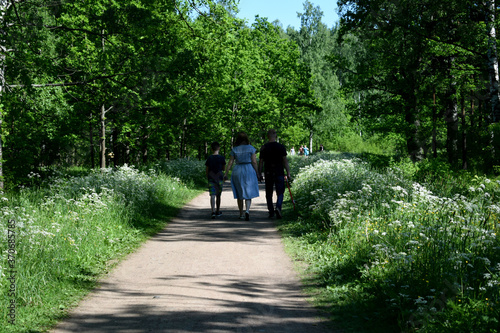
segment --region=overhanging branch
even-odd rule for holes
[[[133,72],[122,73],[111,75],[103,76],[99,76],[89,80],[83,81],[73,82],[51,83],[40,84],[22,85],[6,85],[10,88],[17,88],[32,87],[36,88],[45,87],[57,87],[72,86],[85,85],[101,79],[109,79],[111,80],[115,78],[115,77],[128,75],[140,72],[141,71],[131,71]]]

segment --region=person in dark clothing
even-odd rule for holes
[[[285,177],[286,177],[290,178],[290,170],[287,158],[287,152],[285,146],[277,142],[277,135],[276,130],[270,129],[267,134],[268,138],[268,142],[262,146],[260,151],[259,170],[260,179],[262,179],[262,172],[264,169],[264,173],[266,196],[266,200],[270,219],[276,215],[276,218],[281,218],[281,212],[285,188]],[[275,187],[277,198],[276,207],[273,206],[273,193]],[[285,176],[284,169],[286,170],[286,176]]]
[[[219,155],[220,146],[218,142],[212,142],[211,147],[213,154],[209,156],[205,163],[206,167],[206,174],[208,181],[210,200],[211,207],[212,213],[211,217],[214,218],[221,215],[220,209],[222,188],[224,179],[224,168],[226,164],[224,156]]]

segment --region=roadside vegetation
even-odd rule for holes
[[[432,162],[414,163],[402,161],[396,162],[382,156],[324,153],[304,158],[291,158],[293,196],[296,202],[296,212],[289,211],[280,228],[284,235],[290,252],[298,262],[305,262],[304,278],[314,294],[317,305],[326,310],[339,325],[348,332],[500,332],[500,278],[499,205],[500,183],[497,179],[449,170],[446,163]]]
[[[203,179],[204,166],[202,162],[187,160],[178,160],[155,164],[142,171],[127,165],[115,169],[95,170],[71,170],[67,172],[46,172],[53,175],[44,179],[40,174],[31,173],[32,186],[2,195],[0,199],[0,211],[5,220],[13,221],[15,235],[15,279],[10,281],[12,275],[8,263],[7,223],[0,224],[0,294],[7,295],[15,280],[15,326],[8,323],[10,297],[0,297],[0,331],[19,332],[40,332],[65,316],[68,310],[96,285],[97,280],[127,254],[133,251],[145,240],[162,229],[184,204],[200,192],[200,183]]]

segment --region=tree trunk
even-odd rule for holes
[[[311,154],[313,151],[313,135],[314,133],[312,128],[310,129],[309,140],[309,153]],[[312,123],[312,121],[310,122]],[[312,124],[310,125],[312,126]]]
[[[458,147],[457,146],[458,141],[457,137],[458,131],[458,104],[456,99],[455,92],[450,92],[447,102],[447,107],[445,115],[445,119],[447,131],[447,136],[446,145],[449,163],[454,164],[457,158]]]
[[[405,120],[407,128],[406,135],[407,150],[410,157],[413,162],[419,161],[423,159],[424,151],[422,141],[420,138],[420,134],[421,126],[419,118],[419,111],[417,107],[417,102],[415,90],[410,88],[409,90],[401,95],[406,102],[405,109]]]
[[[106,168],[106,163],[105,154],[106,150],[105,139],[105,129],[106,131],[105,124],[105,107],[103,103],[101,107],[100,120],[100,139],[99,143],[100,151],[100,168],[102,169]]]
[[[144,164],[146,164],[148,160],[148,140],[149,136],[147,133],[143,133],[142,140],[141,148],[142,162]]]
[[[182,126],[181,138],[180,151],[180,158],[181,158],[185,157],[186,149],[186,145],[185,141],[186,139],[186,135],[187,125],[186,127],[187,122],[187,118],[184,118]]]
[[[100,140],[99,144],[100,148],[100,168],[102,169],[106,168],[106,141],[105,143],[106,135],[106,126],[105,122],[106,118],[105,116],[107,112],[111,110],[113,108],[112,106],[108,109],[106,111],[104,103],[101,107],[100,118]]]
[[[125,164],[129,164],[130,162],[130,152],[131,154],[130,145],[130,132],[128,132],[127,135],[127,139],[125,145],[125,155],[124,160],[125,158]]]
[[[143,137],[143,143],[141,151],[142,159],[142,163],[145,164],[147,163],[148,159],[148,155],[147,138],[145,137]]]
[[[95,167],[95,157],[94,142],[94,138],[93,134],[94,130],[93,129],[93,114],[92,111],[90,115],[89,128],[89,134],[90,146],[90,150],[91,166],[93,170]]]
[[[113,159],[114,167],[117,167],[120,163],[121,158],[121,154],[118,143],[118,137],[119,131],[117,127],[114,127],[112,135],[113,147],[112,145],[113,153]]]
[[[143,164],[146,164],[148,160],[148,143],[149,135],[148,130],[147,115],[147,111],[145,108],[143,111],[143,125],[141,126],[142,136],[141,148],[142,160]]]
[[[489,8],[486,20],[487,21],[488,37],[488,68],[490,84],[491,112],[491,119],[493,123],[500,121],[500,103],[499,80],[499,76],[498,59],[496,39],[495,18],[495,11],[496,9],[495,0],[488,0],[488,6]]]
[[[435,89],[434,87],[433,95],[433,99],[432,118],[432,150],[433,158],[437,158],[437,115],[436,94]]]
[[[411,107],[412,111],[407,111],[405,119],[407,124],[409,127],[409,131],[407,131],[407,136],[406,140],[407,146],[407,150],[410,157],[413,162],[421,161],[424,157],[424,152],[422,143],[420,139],[420,129],[421,125],[419,120],[415,117],[414,112],[415,114],[414,108]]]
[[[458,148],[458,108],[456,85],[455,79],[451,73],[451,71],[453,66],[454,58],[449,56],[448,61],[448,70],[450,74],[451,84],[446,94],[446,103],[447,105],[444,118],[446,125],[447,130],[447,134],[446,147],[448,156],[448,160],[450,164],[454,164],[457,160]]]
[[[467,170],[468,166],[467,153],[467,132],[465,112],[465,101],[463,96],[462,94],[461,100],[461,104],[462,110],[461,114],[462,128],[462,169]]]

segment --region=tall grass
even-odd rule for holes
[[[325,301],[340,313],[348,310],[367,319],[351,321],[355,331],[360,329],[373,330],[402,332],[498,332],[500,313],[500,243],[498,238],[500,209],[499,199],[500,185],[483,177],[469,177],[469,185],[464,191],[464,185],[452,177],[440,186],[430,186],[437,190],[432,192],[428,186],[412,181],[403,169],[388,168],[383,171],[375,171],[366,163],[356,157],[345,155],[323,154],[309,159],[300,158],[292,159],[292,169],[296,171],[293,187],[297,207],[303,217],[286,228],[301,236],[299,243],[304,258],[309,261],[326,294]]]
[[[80,176],[57,175],[48,180],[39,188],[25,188],[15,194],[2,194],[0,201],[0,213],[2,217],[0,228],[0,289],[2,296],[0,300],[0,326],[11,332],[23,332],[43,330],[65,315],[65,310],[93,287],[98,277],[109,269],[117,259],[130,252],[149,236],[163,228],[168,218],[174,216],[179,208],[197,192],[187,187],[183,179],[167,175],[158,168],[142,172],[132,167],[125,166],[114,170],[92,171]],[[15,263],[15,297],[6,297],[12,287],[12,275],[8,260],[8,221],[15,224]],[[190,183],[200,169],[199,162],[189,162],[189,166],[183,162],[183,167],[178,173]],[[9,323],[10,303],[15,298],[15,324]],[[169,170],[175,175],[175,167]],[[36,177],[36,173],[29,176]]]

